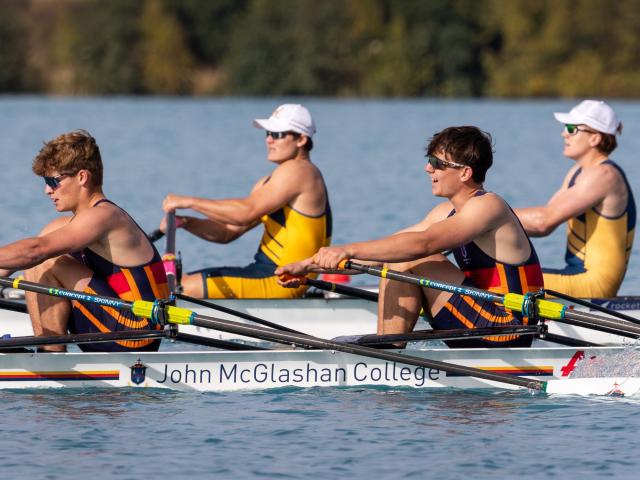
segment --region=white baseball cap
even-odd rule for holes
[[[595,100],[585,100],[571,109],[568,113],[555,112],[554,115],[557,120],[562,123],[575,125],[584,124],[600,132],[611,134],[615,134],[619,126],[619,122],[614,111],[608,104],[603,101]]]
[[[276,108],[268,119],[255,119],[252,124],[257,128],[261,128],[268,131],[279,132],[291,131],[305,135],[311,138],[316,133],[316,128],[310,113],[307,108],[299,104],[283,104]]]

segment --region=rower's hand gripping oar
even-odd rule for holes
[[[561,304],[540,298],[534,294],[518,294],[514,293],[498,294],[476,288],[450,284],[417,276],[409,273],[391,270],[386,267],[381,267],[361,264],[350,260],[342,260],[339,266],[341,268],[361,271],[378,277],[405,282],[419,286],[469,296],[474,298],[503,304],[506,308],[532,318],[536,317],[552,320],[632,338],[640,338],[640,327],[624,321],[609,318],[585,312],[574,311]]]

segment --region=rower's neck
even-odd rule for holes
[[[475,196],[479,192],[484,190],[482,184],[466,187],[457,192],[453,197],[449,198],[450,201],[453,205],[456,211],[460,211],[467,201]]]
[[[584,169],[592,167],[600,164],[608,159],[607,155],[596,149],[590,151],[578,159],[576,159],[579,166]]]
[[[85,198],[80,201],[77,206],[73,211],[74,215],[86,209],[91,208],[99,201],[106,198],[104,194],[100,188],[90,194]]]

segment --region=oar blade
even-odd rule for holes
[[[602,377],[600,378],[583,378],[552,380],[548,381],[546,387],[545,391],[550,394],[576,395],[583,396],[600,396],[627,397],[637,395],[640,390],[640,378],[634,377],[623,378],[609,377]]]

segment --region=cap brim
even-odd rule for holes
[[[273,118],[267,119],[255,119],[253,122],[253,126],[256,128],[260,128],[268,131],[277,132],[282,132],[291,130],[288,122],[279,121]]]
[[[554,112],[554,116],[557,121],[564,124],[578,124],[582,123],[582,120],[575,118],[577,117],[572,117],[570,113],[556,112]]]

